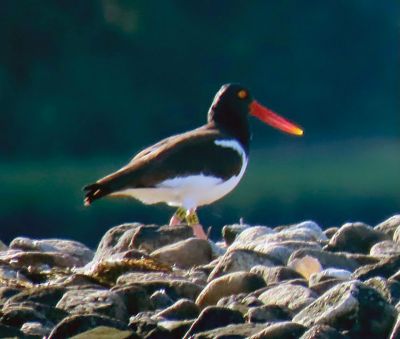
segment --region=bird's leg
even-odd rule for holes
[[[186,218],[188,225],[192,227],[193,233],[196,237],[202,239],[206,239],[207,241],[207,236],[204,231],[202,226],[199,221],[196,211],[195,207],[194,209],[190,209],[187,213]]]
[[[185,220],[187,212],[184,208],[180,207],[179,207],[171,218],[170,221],[169,225],[172,226],[174,226],[182,224],[183,220]]]

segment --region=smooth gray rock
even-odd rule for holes
[[[287,321],[285,322],[281,322],[270,324],[263,330],[257,333],[250,337],[250,339],[298,339],[306,330],[306,328],[300,324],[295,323],[293,322]]]
[[[379,257],[390,257],[400,255],[400,243],[389,240],[385,240],[377,243],[371,247],[370,251],[370,255],[372,256]]]
[[[331,239],[334,235],[339,229],[339,227],[330,227],[324,230],[324,234],[326,235],[328,239]]]
[[[302,335],[300,339],[350,339],[349,337],[342,334],[340,332],[333,328],[329,326],[325,325],[316,325],[314,326],[313,326]]]
[[[87,290],[70,290],[66,292],[56,306],[56,307],[67,311],[71,314],[98,314],[110,317],[123,321],[127,321],[129,317],[124,303],[120,296],[116,293],[111,291],[105,290],[85,289]]]
[[[17,304],[29,301],[44,304],[50,306],[55,306],[64,294],[66,290],[64,287],[50,286],[41,286],[37,287],[27,288],[9,298],[3,307],[8,307],[8,305],[13,304]]]
[[[265,305],[275,305],[284,307],[296,313],[313,302],[318,296],[317,294],[308,288],[303,286],[287,283],[283,283],[278,285],[267,290],[260,295],[259,298]]]
[[[143,225],[136,228],[131,238],[130,247],[145,251],[145,252],[150,253],[164,246],[175,243],[179,241],[187,239],[193,237],[193,232],[191,228],[185,225],[181,226],[176,226],[172,227],[168,226]]]
[[[365,265],[357,269],[352,275],[353,279],[366,280],[378,276],[385,278],[388,278],[397,272],[400,268],[400,255],[398,256],[390,257],[381,259],[378,263],[367,265]]]
[[[74,336],[70,339],[106,339],[104,338],[113,339],[142,339],[132,331],[128,330],[120,330],[112,327],[106,326],[99,326],[94,328]]]
[[[246,321],[253,323],[261,323],[272,322],[287,321],[291,320],[292,316],[292,312],[287,308],[282,306],[276,305],[262,305],[264,306],[251,307],[245,315]]]
[[[151,294],[150,299],[151,304],[154,306],[154,309],[164,309],[172,305],[174,302],[163,289],[161,289]]]
[[[265,281],[267,286],[289,280],[294,279],[303,279],[303,276],[294,270],[290,268],[285,266],[280,266],[270,267],[258,265],[251,268],[250,272],[257,274],[263,277],[264,281]]]
[[[72,315],[65,318],[59,323],[53,329],[47,339],[55,339],[70,338],[76,335],[97,327],[102,326],[110,327],[115,328],[121,330],[128,330],[127,325],[119,320],[108,317],[95,314],[78,314],[76,315]]]
[[[351,337],[360,338],[386,338],[390,331],[393,325],[397,315],[395,308],[391,305],[374,289],[365,285],[359,281],[352,281],[339,284],[328,291],[312,303],[297,314],[293,319],[293,321],[308,327],[318,324],[331,326],[340,331],[348,331]]]
[[[232,250],[234,251],[229,251],[224,255],[210,274],[208,279],[208,283],[209,282],[216,278],[224,275],[230,273],[241,271],[250,271],[251,267],[258,265],[269,266],[273,266],[277,263],[267,255],[261,253],[248,250]]]
[[[322,271],[314,273],[310,276],[309,281],[309,285],[310,287],[315,285],[323,281],[328,280],[333,278],[338,279],[343,281],[352,279],[351,278],[352,272],[346,270],[333,268],[329,268]]]
[[[48,239],[36,240],[24,237],[18,237],[13,240],[10,244],[10,249],[15,249],[24,251],[28,252],[32,251],[45,252],[58,252],[62,253],[67,254],[77,259],[78,267],[85,265],[93,259],[94,253],[93,251],[83,244],[79,242],[70,240],[54,239]]]
[[[26,322],[21,326],[21,330],[25,335],[32,336],[45,337],[49,335],[52,329],[51,327],[46,326],[39,322]]]
[[[265,282],[260,276],[253,273],[245,272],[234,272],[215,279],[208,284],[201,292],[196,300],[196,304],[203,308],[210,305],[215,305],[222,298],[230,295],[242,293],[248,293],[266,286]]]
[[[398,214],[390,217],[374,227],[375,230],[382,232],[388,235],[392,239],[396,230],[400,224],[400,214]]]
[[[288,261],[289,266],[294,260],[303,258],[307,256],[307,255],[317,259],[323,268],[323,269],[330,268],[335,268],[347,270],[353,272],[359,267],[368,264],[377,263],[381,259],[374,258],[369,256],[357,254],[351,254],[342,252],[340,253],[334,253],[325,251],[309,249],[301,249],[294,252],[291,256]]]
[[[225,308],[214,306],[208,306],[201,312],[186,334],[185,333],[184,339],[188,339],[193,335],[197,333],[221,327],[224,327],[230,324],[236,324],[245,323],[242,314],[238,311],[236,311]]]
[[[155,315],[156,317],[160,317],[171,320],[188,320],[196,318],[199,315],[200,311],[199,307],[192,301],[188,299],[181,299],[177,301],[177,302],[165,309]]]
[[[135,285],[128,285],[124,286],[116,286],[111,289],[111,291],[119,296],[123,302],[129,315],[134,315],[140,312],[151,310],[153,310],[154,306],[149,296],[145,290],[139,286]]]
[[[203,287],[186,280],[182,279],[161,279],[157,280],[153,280],[134,283],[141,287],[145,290],[148,295],[152,295],[155,291],[164,290],[167,295],[174,300],[183,298],[187,298],[191,300],[195,300],[201,291]],[[130,285],[128,284],[124,284],[117,282],[117,286]]]
[[[386,240],[390,240],[390,237],[386,234],[382,232],[376,230],[370,226],[359,222],[354,223],[347,223],[340,227],[340,228],[329,241],[328,245],[325,248],[326,250],[334,252],[340,252],[342,251],[350,253],[369,254],[370,248],[375,244],[381,241]]]
[[[365,281],[365,285],[373,288],[380,292],[387,302],[394,306],[400,301],[400,284],[398,281],[390,280],[377,276],[378,277],[371,278]]]
[[[202,332],[195,334],[193,338],[196,339],[245,339],[254,334],[262,330],[266,325],[247,323],[243,324],[232,324],[222,327],[217,328],[212,330]]]
[[[208,241],[206,240],[195,238],[190,238],[188,239],[182,240],[172,244],[164,246],[158,249],[151,253],[151,257],[152,257],[161,262],[171,265],[175,265],[182,268],[187,269],[192,267],[209,263],[212,259],[212,252],[211,247]]]
[[[243,232],[245,230],[249,228],[249,225],[241,224],[234,224],[230,225],[225,225],[222,229],[222,236],[227,246],[231,245],[239,234]]]

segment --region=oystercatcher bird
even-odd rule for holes
[[[206,124],[196,129],[167,138],[145,149],[136,155],[128,164],[117,171],[83,188],[86,193],[84,201],[85,206],[89,206],[93,201],[106,196],[116,197],[123,196],[133,197],[146,204],[153,204],[162,202],[178,208],[170,221],[171,226],[186,222],[193,230],[194,235],[200,238],[207,238],[196,214],[197,207],[210,204],[226,195],[238,184],[244,173],[248,162],[250,135],[248,117],[249,113],[270,125],[285,132],[296,135],[303,135],[302,129],[263,106],[254,100],[246,88],[238,84],[227,84],[222,86],[215,96],[208,112]]]

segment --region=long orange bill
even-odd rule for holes
[[[285,132],[291,134],[299,136],[303,135],[303,130],[298,126],[292,123],[265,107],[260,104],[254,100],[250,105],[250,113],[258,118],[267,124],[275,128]]]

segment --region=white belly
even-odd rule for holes
[[[247,158],[240,144],[235,141],[229,140],[218,140],[214,143],[221,147],[226,147],[235,149],[242,156],[242,167],[239,173],[225,181],[223,179],[211,176],[206,176],[202,174],[183,177],[177,177],[160,182],[155,188],[140,188],[128,189],[114,193],[113,195],[118,195],[130,196],[137,199],[146,204],[165,203],[171,206],[183,207],[188,210],[199,206],[206,205],[218,200],[227,194],[235,188],[241,179],[247,166]]]

